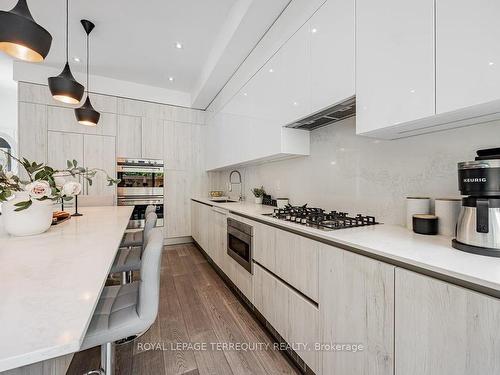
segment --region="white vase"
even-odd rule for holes
[[[14,236],[27,236],[40,234],[48,230],[52,224],[53,206],[53,202],[49,200],[42,201],[34,200],[31,206],[27,209],[15,212],[16,207],[15,204],[27,200],[29,196],[25,193],[16,193],[14,198],[6,202],[2,202],[2,215],[5,231]]]
[[[258,204],[262,204],[263,202],[263,197],[255,197],[255,203]]]

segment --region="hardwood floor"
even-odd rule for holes
[[[167,248],[163,254],[159,312],[157,320],[150,330],[134,342],[116,347],[116,375],[182,375],[207,374],[212,375],[279,374],[298,374],[298,371],[280,352],[272,349],[272,341],[265,331],[223,282],[194,245],[175,245]],[[79,375],[99,367],[100,348],[93,348],[75,355],[67,375]],[[248,344],[251,350],[235,350],[229,344]],[[156,344],[160,348],[151,348],[151,344]],[[194,345],[205,346],[197,349]]]

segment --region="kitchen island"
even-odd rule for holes
[[[0,326],[0,372],[71,354],[79,350],[115,257],[132,212],[133,207],[90,207],[81,209],[83,217],[73,217],[69,220],[56,226],[52,226],[48,231],[40,235],[25,237],[13,237],[4,232],[0,215]]]

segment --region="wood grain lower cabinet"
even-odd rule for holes
[[[254,305],[257,309],[274,328],[295,350],[311,369],[318,374],[319,362],[319,351],[315,351],[315,344],[319,342],[320,333],[319,330],[319,312],[318,308],[306,299],[266,270],[257,264],[254,264],[254,274],[253,278],[254,292]]]
[[[325,344],[358,344],[363,345],[363,350],[355,353],[347,351],[322,351],[322,374],[392,375],[394,356],[393,350],[394,324],[394,267],[381,262],[330,246],[323,246],[321,250],[320,275],[320,297],[319,304],[320,308],[322,333],[321,342]],[[407,375],[410,373],[401,372],[400,375]]]
[[[265,267],[271,270],[276,270],[276,255],[275,251],[276,247],[276,237],[277,229],[268,225],[263,224],[255,222],[251,224],[253,224],[254,232],[254,236],[253,259]]]
[[[274,327],[279,334],[284,338],[288,337],[289,324],[288,287],[282,283],[270,273],[257,264],[254,264],[254,278],[253,282],[254,288],[254,295],[253,304],[270,324]]]
[[[395,282],[396,309],[395,314],[395,375],[500,375],[500,300],[397,267]]]
[[[190,204],[191,186],[188,172],[183,171],[165,170],[164,204],[165,208],[165,233],[167,238],[185,237],[192,235],[190,211]]]
[[[227,211],[220,209],[212,207],[211,212],[211,218],[209,224],[211,227],[209,234],[209,246],[208,246],[210,254],[215,263],[222,269],[225,267],[221,264],[226,260],[224,259],[225,255],[227,246]]]
[[[291,289],[288,289],[288,311],[289,315],[288,322],[288,333],[286,338],[289,343],[295,346],[297,353],[316,374],[319,374],[319,367],[320,351],[315,348],[316,344],[320,342],[320,328],[319,321],[320,317],[318,308],[302,296]]]
[[[277,275],[285,281],[315,301],[318,301],[318,268],[320,243],[298,235],[264,224],[253,222],[254,230],[254,248],[253,259]]]
[[[201,223],[200,221],[201,217],[200,210],[200,204],[196,202],[191,200],[190,204],[191,208],[191,235],[194,240],[199,244],[200,242],[200,227]]]

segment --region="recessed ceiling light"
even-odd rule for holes
[[[272,69],[271,67],[269,70],[270,73],[273,73],[274,71],[273,67]]]
[[[245,93],[243,93],[243,96],[247,96],[248,95],[245,91]]]
[[[312,33],[316,33],[318,31],[317,28],[312,28],[311,31]]]
[[[487,64],[490,66],[493,66],[495,63],[491,61]]]
[[[176,41],[175,46],[177,49],[181,49],[183,48],[183,44],[179,42],[177,42]]]
[[[298,106],[299,104],[299,103],[295,101],[294,103],[293,101],[293,106]]]
[[[174,80],[174,77],[170,77],[167,79],[171,82],[175,81]]]
[[[79,57],[74,57],[73,60],[78,63],[81,61]]]

